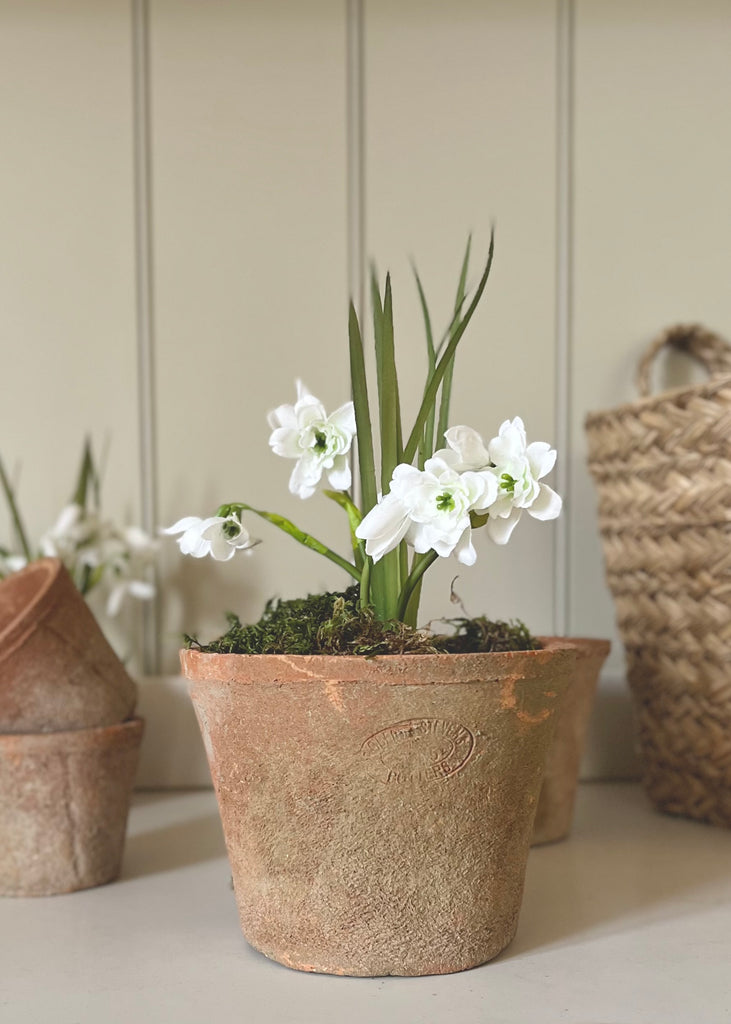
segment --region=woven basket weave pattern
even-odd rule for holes
[[[708,383],[650,398],[586,418],[590,466],[599,494],[599,518],[607,576],[627,657],[628,678],[635,699],[645,783],[652,801],[663,810],[731,827],[731,346],[700,326],[672,328],[653,343],[640,366],[640,390],[647,395],[651,362],[663,347],[687,350],[716,374]]]

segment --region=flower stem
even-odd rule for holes
[[[16,501],[12,487],[6,473],[1,458],[0,461],[0,482],[8,504],[16,534],[26,560],[30,562],[33,558]]]
[[[372,563],[370,558],[366,556],[363,563],[360,585],[360,599],[359,604],[361,609],[368,608],[371,606],[370,591],[370,571]]]
[[[432,550],[421,556],[416,562],[402,590],[397,615],[398,620],[403,622],[412,592],[425,572],[439,556],[436,551]]]
[[[361,582],[361,573],[356,566],[345,559],[308,533],[295,526],[292,522],[277,514],[257,509],[245,503],[229,503],[219,507],[217,514],[224,517],[233,514],[240,514],[244,511],[248,511],[264,519],[292,537],[302,545],[330,560],[348,573],[357,581]]]

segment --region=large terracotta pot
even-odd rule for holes
[[[103,635],[97,623],[59,559],[40,559],[0,582],[0,733],[35,733],[89,728],[121,722],[132,714],[136,700],[136,687]]]
[[[511,941],[516,929],[535,810],[554,719],[576,655],[572,648],[551,640],[546,650],[501,654],[358,657],[213,655],[189,650],[180,655],[205,742],[223,824],[242,927],[248,941],[267,956],[300,970],[361,976],[442,974],[473,967],[494,957]]]
[[[533,845],[565,839],[571,830],[579,773],[593,701],[601,668],[610,650],[610,642],[602,639],[576,638],[565,638],[564,642],[574,647],[577,653],[574,673],[564,695],[547,757],[544,776],[534,826]]]
[[[119,877],[128,811],[143,730],[141,718],[107,727],[50,733],[0,736],[0,896],[47,896],[101,885]]]

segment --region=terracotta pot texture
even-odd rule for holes
[[[95,619],[62,563],[56,559],[41,559],[0,582],[0,733],[34,733],[89,728],[121,722],[132,715],[136,701],[136,687],[103,635]]]
[[[571,674],[576,651],[553,641],[546,650],[506,654],[393,656],[368,659],[357,657],[215,655],[183,650],[181,658],[204,739],[223,823],[243,933],[264,955],[299,970],[359,976],[444,974],[470,968],[495,957],[514,937],[522,895],[525,868],[545,758],[562,692]]]
[[[577,655],[574,673],[562,699],[561,707],[558,713],[553,738],[549,747],[534,826],[533,845],[556,841],[566,838],[571,830],[580,765],[585,745],[587,730],[600,671],[611,647],[608,640],[581,638],[564,638],[563,642],[575,647]]]
[[[0,896],[48,896],[102,885],[119,877],[128,813],[144,723],[138,718],[107,727],[66,732],[0,736]]]

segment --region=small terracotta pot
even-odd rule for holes
[[[60,560],[40,559],[0,582],[0,733],[35,733],[89,728],[121,722],[132,715],[136,701],[136,687],[103,635],[95,619]]]
[[[0,736],[0,896],[48,896],[102,885],[119,877],[128,811],[143,730],[143,721],[137,718],[113,726],[67,732]]]
[[[610,650],[610,642],[606,640],[581,638],[562,638],[563,642],[574,647],[577,653],[574,673],[564,695],[546,761],[545,772],[536,814],[532,844],[536,845],[563,839],[570,835],[581,760],[583,754],[590,714],[601,668]]]
[[[443,974],[470,968],[493,958],[511,941],[516,929],[535,810],[553,720],[576,656],[572,648],[552,640],[544,651],[501,654],[357,657],[216,655],[184,650],[180,656],[202,731],[220,809],[242,927],[248,942],[267,956],[299,970],[359,976]]]

